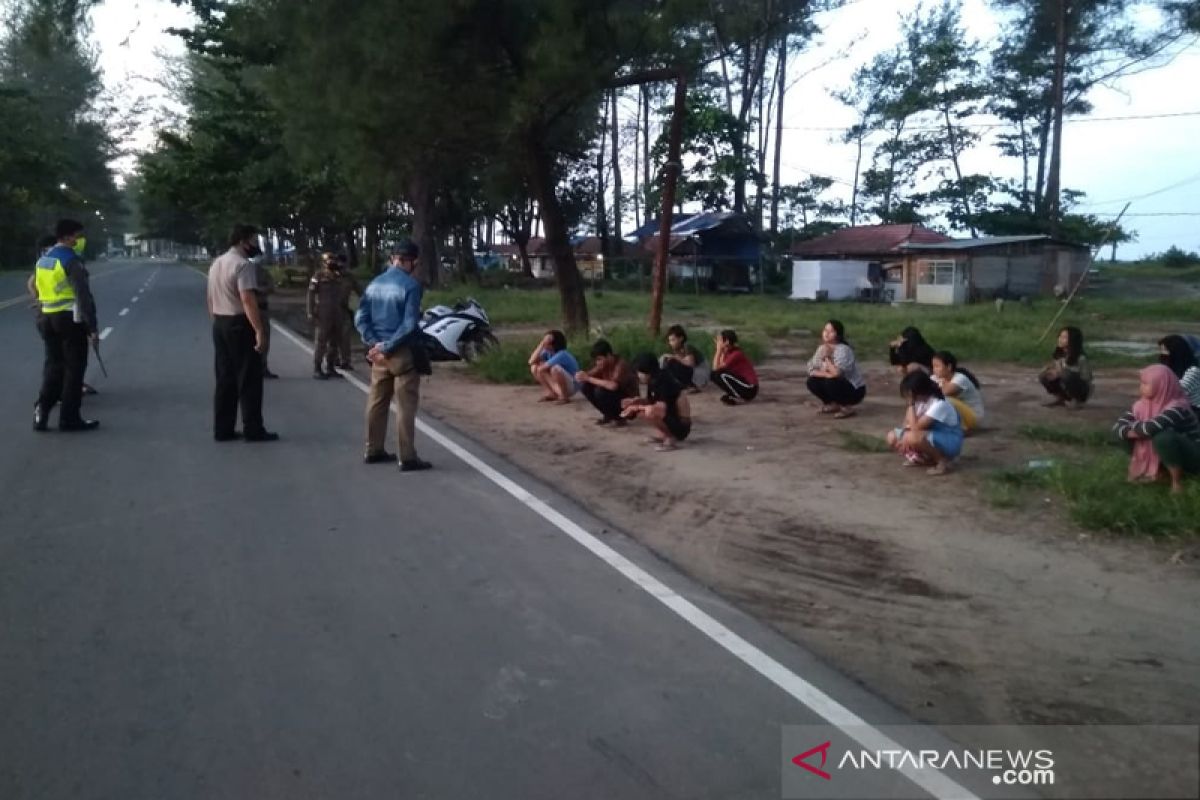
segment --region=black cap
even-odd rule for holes
[[[415,260],[419,257],[419,248],[416,243],[410,240],[406,240],[392,249],[392,254],[404,258]]]

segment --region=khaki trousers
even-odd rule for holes
[[[372,455],[384,452],[390,404],[394,393],[398,399],[399,413],[397,429],[398,437],[398,452],[400,461],[411,461],[417,458],[415,443],[415,422],[419,401],[420,374],[414,369],[411,350],[406,346],[401,346],[381,364],[372,365],[370,390],[366,410],[366,423],[367,431],[366,454]]]

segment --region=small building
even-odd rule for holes
[[[604,257],[601,251],[601,240],[595,236],[575,236],[570,240],[575,254],[577,268],[585,279],[602,279],[604,275]],[[547,248],[545,238],[535,237],[528,242],[527,251],[530,258],[532,274],[536,278],[553,278],[555,274],[554,260]],[[514,268],[520,270],[521,266],[518,255]]]
[[[902,249],[909,245],[942,243],[952,241],[949,236],[916,224],[860,226],[844,228],[824,236],[795,243],[790,251],[793,258],[793,291],[806,292],[813,281],[813,272],[817,273],[816,282],[846,287],[852,280],[860,293],[865,291],[880,299],[891,301],[905,299],[905,265],[908,254]],[[832,274],[840,263],[854,276],[840,279]],[[868,286],[859,286],[864,264]],[[795,285],[799,274],[801,286]],[[840,299],[831,294],[828,299]]]
[[[1086,274],[1091,262],[1090,249],[1086,246],[1043,235],[1024,235],[955,240],[943,243],[906,246],[906,289],[909,298],[921,303],[950,304],[1011,297],[1066,294]]]
[[[947,305],[1004,297],[1049,295],[1067,292],[1085,275],[1091,261],[1088,247],[1043,235],[1032,235],[953,239],[925,228],[904,225],[844,229],[829,236],[797,244],[792,250],[798,261],[842,261],[857,274],[859,262],[866,261],[883,278],[883,299]]]
[[[750,291],[761,262],[763,240],[747,216],[731,212],[705,212],[696,214],[681,214],[673,216],[669,248],[668,270],[671,277],[686,281],[695,281],[710,289],[731,289],[737,291]],[[660,221],[656,220],[632,232],[628,237],[653,257],[658,251]]]

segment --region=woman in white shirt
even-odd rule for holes
[[[908,404],[904,426],[890,431],[887,436],[888,445],[905,456],[905,466],[933,465],[927,472],[931,475],[945,475],[962,451],[963,433],[958,412],[944,397],[930,376],[922,371],[908,373],[901,383],[901,393]]]
[[[932,358],[933,378],[946,398],[958,411],[964,432],[969,432],[979,427],[983,422],[985,411],[980,385],[976,377],[964,368],[959,367],[956,357],[950,351],[937,351]]]

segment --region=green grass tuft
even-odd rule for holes
[[[855,431],[839,430],[838,434],[842,448],[850,452],[869,453],[887,453],[891,451],[886,442],[881,437],[864,434]]]
[[[1115,441],[1110,431],[1106,429],[1094,428],[1086,428],[1058,427],[1039,424],[1031,424],[1018,427],[1018,435],[1031,441],[1097,448],[1113,445]]]

